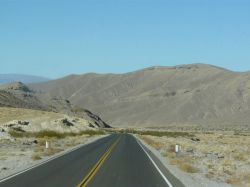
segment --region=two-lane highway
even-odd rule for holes
[[[160,187],[173,186],[175,187],[184,186],[181,182],[174,177],[155,160],[155,158],[150,157],[144,147],[140,145],[136,139],[131,135],[126,135],[114,134],[96,141],[51,161],[8,179],[0,182],[0,187],[86,187],[84,186],[92,187]]]

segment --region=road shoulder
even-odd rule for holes
[[[12,165],[6,166],[7,167],[12,168],[4,172],[0,172],[0,182],[4,182],[3,181],[8,179],[25,172],[33,168],[35,168],[37,167],[53,160],[67,154],[80,148],[96,141],[103,138],[109,136],[107,135],[103,135],[99,136],[89,137],[84,143],[73,146],[66,149],[62,151],[51,156],[48,156],[43,158],[39,160],[31,160],[30,155],[27,155],[27,158],[24,160],[15,159],[16,162],[9,163]],[[1,164],[1,160],[0,162]]]
[[[168,180],[172,185],[172,186],[177,187],[184,187],[184,184],[175,176],[170,172],[168,168],[170,168],[163,162],[164,160],[164,158],[160,155],[161,154],[152,147],[148,145],[141,139],[138,136],[134,135],[134,136],[137,140],[140,145],[143,146],[144,150],[147,151],[147,152],[151,158],[155,163],[162,173],[166,176]]]

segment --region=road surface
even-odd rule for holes
[[[18,175],[10,178],[4,181],[0,182],[0,187],[86,187],[161,187],[183,187],[184,185],[167,171],[155,156],[137,141],[132,135],[122,134],[114,134],[98,140],[94,142],[53,160]]]

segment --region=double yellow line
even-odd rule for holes
[[[108,157],[111,153],[115,147],[118,143],[120,139],[120,138],[115,142],[111,145],[111,146],[103,155],[99,160],[94,166],[88,174],[81,182],[81,183],[76,186],[78,187],[86,187],[87,185],[92,179],[96,174],[103,164]]]

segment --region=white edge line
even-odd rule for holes
[[[169,187],[174,187],[172,185],[166,177],[162,172],[154,161],[143,147],[141,144],[141,143],[136,137],[137,142],[140,146],[142,149],[146,154],[155,167],[162,177]]]
[[[95,142],[101,139],[101,138],[99,138],[91,142],[89,142],[87,143],[76,147],[63,153],[51,158],[40,163],[30,167],[22,171],[20,171],[16,173],[6,177],[6,178],[1,179],[0,182],[1,183],[6,181],[17,176],[26,172],[40,166],[56,159],[70,153],[87,145]],[[102,138],[104,138],[108,136],[106,136]]]

